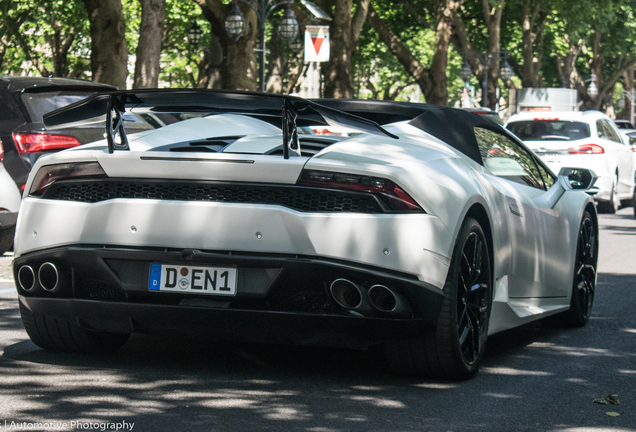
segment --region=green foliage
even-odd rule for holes
[[[88,17],[81,0],[1,0],[0,7],[2,14],[0,21],[0,33],[6,53],[0,64],[0,73],[6,74],[38,75],[47,73],[52,74],[54,69],[52,57],[50,53],[52,49],[52,38],[57,32],[63,41],[70,33],[76,33],[75,38],[68,56],[69,71],[82,71],[87,69],[90,44]]]
[[[542,83],[549,87],[560,87],[561,81],[557,66],[558,56],[565,56],[580,39],[585,45],[577,60],[576,68],[579,75],[586,78],[591,74],[592,50],[591,34],[601,32],[600,53],[603,80],[607,81],[620,72],[625,63],[636,57],[636,0],[577,0],[575,4],[570,0],[506,0],[501,26],[501,49],[508,51],[516,64],[522,65],[522,38],[521,5],[538,6],[547,19],[543,34]],[[52,36],[57,33],[63,39],[72,33],[76,34],[68,54],[68,74],[90,79],[90,34],[87,14],[82,0],[0,0],[0,74],[38,75],[53,73]],[[160,80],[173,87],[190,87],[198,74],[197,67],[211,50],[211,30],[209,21],[204,18],[198,5],[192,0],[167,0]],[[395,98],[399,100],[409,100],[415,88],[414,80],[380,40],[370,25],[364,24],[353,63],[357,97]],[[430,66],[434,49],[435,25],[439,0],[393,0],[373,3],[375,10],[424,67]],[[488,48],[488,34],[481,1],[467,1],[462,4],[461,15],[474,50],[483,51]],[[463,63],[461,53],[452,46],[448,53],[448,106],[458,105],[465,85],[458,75]],[[130,55],[135,55],[141,17],[141,7],[138,0],[122,0],[126,27],[126,38]],[[195,21],[202,30],[202,38],[197,48],[189,45],[186,34]],[[283,12],[279,7],[267,23],[268,41],[275,21]],[[480,84],[473,75],[469,84],[480,89]],[[283,44],[283,55],[289,55],[288,48]],[[410,13],[407,4],[414,10],[417,14]],[[500,85],[503,96],[508,92]],[[232,0],[221,0],[226,5]],[[618,99],[614,96],[615,108]]]
[[[167,0],[166,9],[166,16],[163,45],[161,60],[162,69],[159,79],[165,82],[171,87],[177,88],[184,87],[192,87],[189,75],[195,68],[202,55],[202,48],[209,46],[211,35],[210,23],[202,16],[200,7],[191,1],[175,0]],[[196,21],[203,32],[198,47],[194,47],[188,42],[187,33]]]

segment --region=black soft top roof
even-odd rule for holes
[[[474,132],[475,127],[487,129],[509,136],[504,128],[488,118],[458,109],[444,107],[436,105],[404,102],[394,102],[359,100],[327,99],[313,99],[316,103],[363,117],[383,125],[399,121],[409,121],[409,124],[422,130],[438,138],[483,166],[483,163]]]

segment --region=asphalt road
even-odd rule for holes
[[[313,431],[636,431],[636,222],[630,207],[612,215],[601,215],[601,245],[597,293],[592,318],[585,328],[565,330],[539,322],[491,337],[481,372],[468,382],[443,382],[390,376],[377,352],[230,343],[190,338],[133,336],[118,354],[107,356],[72,355],[42,351],[29,341],[20,321],[10,271],[10,256],[0,259],[0,431],[11,430],[107,430],[113,429],[143,431]],[[609,394],[617,394],[621,404],[608,406],[592,402]]]

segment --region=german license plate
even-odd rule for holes
[[[150,276],[149,291],[175,292],[197,294],[206,294],[230,296],[236,295],[237,277],[237,269],[229,267],[203,267],[174,265],[152,264],[150,270]]]

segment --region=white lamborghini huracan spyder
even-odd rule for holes
[[[595,290],[598,243],[597,216],[592,198],[586,193],[597,177],[588,169],[564,168],[557,177],[511,133],[489,120],[464,111],[428,105],[376,101],[308,100],[287,96],[229,91],[156,90],[99,94],[44,116],[49,131],[70,124],[93,122],[106,116],[107,140],[40,158],[31,171],[18,217],[14,269],[22,319],[30,338],[43,349],[104,353],[121,347],[131,333],[200,332],[275,342],[362,347],[383,344],[389,364],[396,372],[462,380],[477,372],[488,335],[555,314],[567,325],[584,326],[590,315]],[[121,120],[124,113],[197,112],[199,117],[127,137]],[[346,138],[297,134],[301,126],[334,125],[359,132]]]

